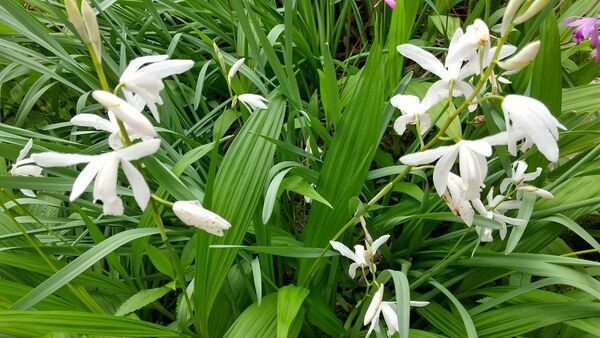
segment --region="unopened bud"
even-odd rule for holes
[[[501,33],[503,36],[507,32],[509,27],[513,22],[514,17],[516,13],[521,6],[524,0],[510,0],[506,7],[502,21],[501,28]]]
[[[223,236],[223,231],[228,229],[232,226],[229,222],[217,214],[202,207],[202,205],[197,201],[176,201],[173,206],[173,211],[178,218],[185,224],[199,228],[209,233],[219,236]]]
[[[522,186],[517,188],[518,190],[530,192],[538,196],[546,199],[550,199],[554,197],[553,194],[546,190],[532,186]]]
[[[89,41],[88,35],[84,25],[82,17],[75,0],[65,0],[65,8],[69,19],[80,36],[81,39],[84,44],[87,44]]]
[[[523,14],[517,17],[514,21],[515,24],[520,24],[526,21],[532,17],[540,11],[548,4],[549,0],[535,0]]]
[[[87,0],[83,0],[81,6],[81,11],[83,18],[83,22],[85,26],[88,36],[89,41],[92,45],[98,59],[101,60],[101,42],[99,29],[97,20],[96,15],[94,11]]]
[[[246,58],[242,58],[238,60],[231,66],[231,67],[228,73],[228,81],[230,82],[231,80],[239,70],[244,63],[245,59]]]
[[[511,72],[515,72],[523,68],[529,64],[536,56],[539,50],[540,46],[540,41],[535,41],[527,45],[519,52],[515,55],[508,59],[499,63],[500,67]]]

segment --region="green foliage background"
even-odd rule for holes
[[[183,226],[170,210],[159,208],[170,242],[179,255],[193,305],[193,316],[189,313],[150,209],[141,214],[134,203],[127,203],[125,217],[101,216],[101,207],[85,196],[69,204],[67,194],[77,173],[76,168],[49,168],[44,177],[12,177],[6,172],[29,137],[34,139],[34,151],[49,150],[95,154],[108,148],[102,134],[77,129],[67,122],[76,113],[100,111],[88,95],[100,86],[86,48],[73,33],[61,1],[50,0],[2,0],[0,6],[0,204],[0,334],[32,338],[48,334],[118,336],[288,337],[365,336],[361,322],[369,300],[361,283],[347,278],[347,262],[330,252],[322,259],[315,258],[357,209],[357,199],[367,201],[404,169],[396,159],[419,146],[413,136],[396,136],[389,125],[398,114],[387,102],[394,93],[424,93],[430,76],[402,59],[394,47],[405,42],[444,48],[454,30],[480,17],[492,27],[501,20],[504,1],[398,0],[393,12],[380,1],[138,0],[94,0],[103,39],[103,63],[112,87],[130,59],[155,53],[196,61],[192,71],[166,80],[159,129],[163,147],[154,159],[144,159],[145,171],[157,196],[170,199],[197,199],[233,223],[222,239]],[[599,258],[600,155],[600,86],[597,82],[600,65],[589,58],[590,43],[570,44],[570,31],[559,24],[568,15],[600,15],[600,3],[594,0],[554,1],[512,35],[510,43],[520,47],[538,38],[543,44],[536,61],[513,78],[508,92],[526,93],[543,101],[568,130],[560,135],[560,161],[545,172],[536,185],[550,188],[556,198],[536,201],[526,229],[514,229],[508,240],[479,246],[474,229],[464,228],[431,189],[423,171],[396,185],[367,215],[371,235],[392,234],[391,244],[382,251],[379,267],[396,286],[398,301],[407,306],[408,298],[432,302],[401,318],[402,329],[413,337],[549,337],[600,337],[600,267]],[[243,56],[247,62],[233,83],[236,93],[256,92],[270,99],[269,109],[258,114],[235,114],[213,44],[219,47],[228,66]],[[500,108],[486,102],[476,113],[460,117],[466,135],[476,138],[503,128]],[[511,168],[507,153],[490,159],[490,187]],[[534,149],[524,155],[531,167],[549,165]],[[340,237],[348,245],[361,241],[361,230],[357,226]],[[23,197],[17,188],[38,190],[38,199]],[[479,113],[487,120],[482,126],[469,123]],[[120,191],[131,202],[131,190]],[[514,252],[505,255],[507,244]],[[303,195],[314,198],[309,205]]]

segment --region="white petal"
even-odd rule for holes
[[[354,279],[356,275],[356,271],[361,265],[362,264],[355,263],[351,263],[349,266],[349,268],[348,273],[351,278]]]
[[[410,306],[415,307],[424,307],[430,304],[430,302],[426,301],[410,301]]]
[[[91,114],[78,114],[71,119],[70,122],[78,126],[95,128],[93,129],[100,130],[111,132],[115,131],[114,125],[110,121],[103,118],[97,115]]]
[[[20,190],[25,196],[33,198],[36,198],[37,196],[34,191],[33,191],[29,189],[20,189]]]
[[[399,117],[395,120],[393,128],[396,132],[398,135],[402,135],[406,130],[406,125],[410,123],[414,124],[415,120],[414,119],[414,115],[404,115]]]
[[[141,210],[145,210],[146,207],[150,198],[150,190],[144,178],[140,172],[131,163],[127,161],[121,160],[121,166],[131,186],[133,193],[135,199],[137,203]]]
[[[485,207],[480,199],[476,199],[471,201],[472,205],[479,214],[485,217],[487,217],[488,211]]]
[[[42,171],[42,168],[38,166],[34,165],[20,165],[22,166],[15,167],[11,170],[11,174],[14,176],[40,176]]]
[[[447,149],[444,154],[440,158],[436,164],[433,173],[433,181],[438,195],[442,196],[445,192],[448,180],[448,176],[459,153],[459,149],[458,144],[449,149]]]
[[[127,81],[130,76],[139,70],[140,67],[147,63],[152,63],[162,61],[167,59],[170,57],[167,55],[153,55],[149,56],[139,57],[131,61],[123,73],[120,78],[120,82]]]
[[[554,197],[553,194],[546,190],[532,186],[523,186],[517,188],[518,190],[531,192],[532,193],[538,196],[546,199],[550,199]]]
[[[195,62],[191,60],[180,59],[178,60],[167,60],[154,63],[146,66],[142,68],[133,75],[131,81],[136,81],[143,82],[145,78],[164,78],[173,75],[182,73],[192,68]]]
[[[143,135],[158,136],[151,122],[142,114],[127,102],[108,92],[96,90],[92,94],[93,97],[104,106],[115,114],[115,116],[121,120],[134,130]]]
[[[395,310],[390,307],[389,305],[385,304],[387,302],[384,302],[381,307],[381,311],[383,315],[386,324],[388,328],[387,333],[388,337],[390,337],[395,333],[399,331],[398,318]]]
[[[445,99],[449,96],[450,90],[450,83],[446,80],[439,80],[432,84],[429,88],[422,102],[424,106],[430,107]]]
[[[119,160],[112,152],[102,158],[103,161],[103,165],[98,172],[97,177],[95,181],[93,194],[94,200],[101,200],[105,203],[108,203],[118,198],[116,191],[117,191],[117,183]]]
[[[403,115],[412,115],[416,113],[422,113],[421,105],[420,101],[418,97],[413,95],[406,95],[398,94],[394,96],[390,99],[390,104],[396,108],[400,109]]]
[[[509,217],[499,214],[495,213],[494,216],[495,219],[501,222],[510,224],[522,226],[527,224],[527,222],[523,220],[517,218],[513,218]]]
[[[342,243],[337,241],[330,241],[330,243],[333,249],[337,251],[343,256],[348,258],[356,262],[358,260],[354,252],[353,252],[346,246]]]
[[[197,201],[176,201],[173,206],[173,211],[178,218],[187,225],[194,226],[217,236],[223,236],[223,231],[228,229],[232,226],[230,223],[219,215],[202,207]]]
[[[409,44],[402,44],[397,47],[397,51],[405,57],[410,59],[419,64],[423,68],[431,72],[440,78],[446,78],[448,74],[447,70],[444,66],[434,55],[427,51],[419,47]]]
[[[73,154],[69,154],[53,152],[45,152],[41,153],[35,153],[30,156],[35,161],[37,165],[44,167],[63,167],[89,162],[95,158],[95,156],[87,155]]]
[[[483,142],[488,144],[491,146],[502,145],[506,145],[509,141],[507,132],[502,132],[489,136],[488,136],[478,140],[479,142]],[[491,154],[491,147],[490,150],[490,155],[484,155],[486,156],[490,156]]]
[[[487,157],[491,156],[492,152],[492,149],[490,145],[487,141],[483,140],[478,140],[470,141],[466,140],[468,141],[462,141],[461,144],[465,147],[483,156]]]
[[[116,151],[118,157],[123,160],[128,161],[137,160],[155,153],[160,147],[161,139],[151,139],[153,140],[144,141],[134,144],[122,149]]]
[[[119,197],[115,197],[117,198],[107,201],[103,201],[103,213],[107,215],[116,216],[122,216],[124,212],[124,209],[122,201]]]
[[[30,138],[26,144],[25,144],[24,148],[20,151],[18,156],[15,161],[15,163],[19,162],[25,158],[31,149],[33,144],[33,140],[31,139]]]
[[[70,201],[73,201],[81,195],[85,190],[90,183],[94,178],[105,163],[105,157],[99,157],[89,162],[85,167],[80,173],[73,184],[72,191],[70,195]]]
[[[427,131],[431,127],[432,121],[431,117],[426,113],[424,113],[417,115],[419,116],[420,132],[423,136]]]
[[[373,254],[374,254],[378,251],[379,247],[385,243],[390,237],[391,236],[387,234],[382,236],[381,236],[373,242],[372,247]]]
[[[436,148],[430,149],[420,152],[410,154],[402,156],[399,160],[404,164],[413,166],[431,163],[435,161],[445,154],[453,148],[457,148],[455,144],[450,146],[441,146]]]

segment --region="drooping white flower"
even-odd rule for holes
[[[108,143],[111,148],[115,150],[121,149],[124,146],[120,136],[120,131],[115,114],[111,109],[110,104],[106,106],[108,109],[108,120],[97,115],[84,113],[76,115],[69,121],[75,125],[83,127],[88,127],[111,133],[108,139]],[[137,127],[133,127],[127,123],[123,123],[131,141],[137,139],[148,140],[157,136],[155,129],[147,118],[141,114],[141,110],[144,104],[140,97],[136,95],[132,104],[124,101],[119,102],[119,106],[125,107],[115,110],[120,114],[125,112],[126,116],[139,121],[133,125]],[[116,99],[109,97],[109,100],[102,99],[100,102],[111,103]]]
[[[223,236],[223,231],[227,230],[231,227],[230,223],[219,215],[207,209],[203,208],[201,204],[197,201],[178,201],[174,203],[172,210],[181,221],[187,225],[196,227],[217,236]]]
[[[389,239],[390,235],[384,235],[373,241],[370,252],[362,245],[356,245],[353,252],[346,246],[343,243],[335,241],[330,241],[331,246],[343,256],[349,258],[354,262],[350,264],[348,273],[351,278],[355,278],[357,268],[366,268],[371,269],[371,266],[376,269],[373,259],[374,255],[376,254],[379,247]],[[375,271],[371,271],[373,274]]]
[[[526,45],[523,49],[513,56],[504,61],[499,62],[499,66],[504,69],[508,71],[503,74],[508,75],[514,74],[531,63],[535,58],[539,50],[540,46],[540,41],[536,41]]]
[[[499,232],[502,240],[505,238],[507,231],[506,224],[519,225],[525,225],[526,222],[517,218],[513,218],[503,215],[506,211],[520,208],[520,201],[512,200],[504,200],[505,196],[501,195],[493,196],[493,188],[491,188],[487,196],[487,203],[485,206],[480,199],[472,201],[473,206],[478,213],[484,217],[497,221],[502,227]],[[476,230],[480,237],[481,241],[486,242],[490,242],[493,240],[492,233],[492,229],[486,227],[476,226]]]
[[[390,103],[401,111],[402,115],[395,120],[394,127],[395,130],[400,136],[405,132],[407,124],[416,124],[418,118],[420,128],[420,133],[423,134],[431,127],[431,117],[426,112],[430,107],[420,102],[418,96],[397,94],[390,99]]]
[[[126,98],[129,102],[133,101],[133,93],[138,94],[143,100],[152,113],[157,122],[160,122],[160,118],[156,104],[162,105],[163,101],[160,96],[160,92],[164,87],[162,79],[169,76],[182,73],[193,67],[194,63],[192,60],[167,60],[169,55],[155,55],[151,56],[146,56],[137,58],[131,61],[121,76],[119,80]]]
[[[244,104],[251,112],[255,110],[256,109],[265,109],[269,108],[267,107],[266,103],[270,102],[267,99],[260,95],[245,93],[247,94],[242,94],[237,96],[237,100],[238,100]]]
[[[33,159],[26,159],[27,155],[31,149],[34,141],[30,138],[21,151],[15,161],[10,170],[10,174],[13,176],[41,176],[42,168],[33,164]],[[36,194],[32,190],[28,189],[19,189],[25,196],[32,197],[36,197]]]
[[[441,197],[444,193],[447,185],[448,175],[457,158],[459,159],[459,169],[466,195],[465,198],[469,200],[478,198],[480,189],[487,174],[487,164],[486,157],[491,156],[492,152],[491,146],[506,143],[506,133],[500,133],[495,135],[477,140],[462,140],[453,145],[439,147],[411,154],[406,155],[400,158],[401,162],[408,165],[414,166],[426,164],[437,161],[433,173],[433,179],[436,190]]]
[[[541,102],[535,99],[529,97],[518,95],[508,95],[503,101],[501,106],[504,112],[508,139],[508,150],[514,156],[516,156],[516,143],[525,137],[525,142],[521,149],[524,151],[533,144],[537,146],[539,151],[551,162],[557,162],[559,153],[557,142],[559,136],[557,128],[566,129],[550,112],[546,106]]]
[[[48,152],[32,154],[32,159],[39,165],[43,167],[61,167],[74,165],[82,163],[88,163],[74,182],[70,198],[71,202],[82,194],[94,178],[93,199],[102,201],[104,213],[110,215],[123,215],[123,201],[117,196],[117,182],[119,163],[131,186],[135,200],[142,210],[146,207],[150,197],[150,190],[143,176],[134,165],[129,162],[155,153],[160,148],[160,139],[153,139],[148,141],[144,141],[119,150],[97,155],[68,154],[53,152]]]
[[[238,60],[231,66],[231,67],[228,73],[228,82],[232,82],[231,81],[235,75],[239,70],[244,63],[245,59],[246,58],[242,58]]]
[[[461,217],[467,226],[471,226],[473,222],[474,211],[472,206],[466,196],[466,191],[462,179],[457,175],[453,173],[449,173],[447,183],[447,191],[441,196],[444,200],[454,215]]]
[[[370,324],[366,337],[369,337],[373,331],[378,332],[379,333],[381,329],[379,323],[379,318],[382,313],[387,327],[387,336],[390,337],[399,331],[398,318],[396,311],[396,302],[383,301],[384,289],[384,284],[381,284],[374,295],[365,315],[363,325],[365,326]],[[430,302],[422,301],[410,301],[410,306],[417,307],[422,307],[427,306]]]

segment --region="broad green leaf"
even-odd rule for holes
[[[292,337],[290,330],[293,325],[294,321],[296,321],[300,311],[305,298],[309,295],[309,290],[301,287],[297,287],[293,285],[289,285],[279,289],[278,293],[277,308],[277,337],[279,338]],[[298,318],[300,321],[304,318]]]

